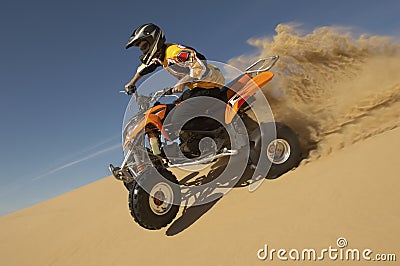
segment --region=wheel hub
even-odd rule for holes
[[[171,209],[173,200],[174,197],[172,188],[166,183],[162,182],[163,183],[159,183],[154,186],[150,193],[149,200],[150,209],[156,214],[159,215],[163,215],[165,214]]]
[[[289,143],[286,140],[282,139],[275,139],[274,141],[270,142],[268,146],[267,147],[267,156],[270,161],[275,164],[281,164],[287,161],[290,156],[291,152]]]

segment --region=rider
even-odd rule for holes
[[[225,82],[224,77],[219,69],[215,66],[207,63],[206,58],[194,49],[190,47],[172,43],[166,43],[166,39],[162,30],[156,25],[149,23],[141,26],[136,29],[131,36],[126,46],[127,49],[133,46],[138,46],[143,54],[140,58],[142,63],[138,68],[136,73],[132,79],[125,85],[126,92],[130,95],[136,91],[136,85],[137,81],[147,74],[153,72],[157,67],[161,66],[174,76],[179,79],[178,83],[166,93],[179,93],[184,92],[178,101],[186,101],[187,99],[199,96],[207,96],[223,100],[221,89]],[[188,117],[194,118],[190,115],[210,109],[215,106],[215,102],[205,101],[201,98],[201,103],[193,104],[193,100],[189,103],[174,109],[174,115],[170,116],[170,121],[173,125],[177,125],[183,121],[189,121]],[[191,152],[199,146],[193,142],[193,138],[186,130],[181,130],[179,134],[181,141],[180,148],[182,152]],[[186,85],[190,89],[184,91]]]
[[[135,85],[138,80],[147,74],[153,72],[157,67],[161,66],[174,76],[180,80],[171,90],[170,93],[180,93],[184,91],[185,85],[190,89],[181,96],[182,101],[195,96],[206,96],[218,98],[221,96],[220,89],[224,83],[224,77],[218,68],[208,63],[205,57],[194,49],[190,47],[172,43],[166,43],[166,39],[162,30],[156,25],[149,23],[141,26],[136,29],[131,36],[126,46],[127,49],[133,46],[138,46],[143,53],[140,59],[142,63],[138,68],[136,73],[132,79],[125,85],[125,89],[128,94],[134,93],[136,89]]]

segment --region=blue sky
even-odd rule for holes
[[[181,3],[174,1],[57,1],[31,1],[5,0],[0,3],[0,84],[1,88],[0,107],[0,216],[37,203],[109,175],[107,167],[109,163],[119,164],[122,159],[120,144],[121,127],[125,108],[130,98],[118,93],[134,72],[138,64],[139,51],[133,49],[125,50],[124,46],[134,28],[144,23],[152,22],[162,26],[168,41],[191,45],[211,60],[225,62],[232,58],[255,50],[245,42],[252,37],[272,36],[277,23],[300,22],[307,29],[330,25],[354,27],[355,31],[373,34],[400,36],[400,1],[369,2],[358,0],[328,1],[295,0],[257,1],[185,1]]]

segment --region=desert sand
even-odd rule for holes
[[[149,231],[141,228],[131,219],[127,205],[127,193],[122,184],[110,177],[101,180],[43,203],[1,218],[0,223],[0,253],[2,265],[257,265],[278,263],[305,264],[314,264],[314,261],[280,261],[277,257],[263,261],[257,257],[257,252],[267,244],[269,248],[289,250],[310,248],[321,250],[330,246],[337,248],[336,240],[343,236],[348,242],[348,248],[363,250],[367,248],[373,251],[372,256],[377,253],[396,254],[399,261],[400,210],[399,177],[400,167],[398,156],[400,128],[373,137],[318,160],[305,164],[275,180],[267,180],[255,191],[250,193],[246,187],[235,188],[221,199],[212,203],[187,209],[185,213],[180,213],[172,224],[160,231]],[[320,263],[327,265],[341,262],[326,258]],[[366,261],[352,262],[361,265]]]

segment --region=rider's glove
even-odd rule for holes
[[[132,86],[129,86],[125,89],[127,94],[130,95],[134,94],[136,91],[136,86],[134,85],[130,85]]]
[[[172,95],[173,93],[173,88],[166,88],[164,94],[165,95]]]

